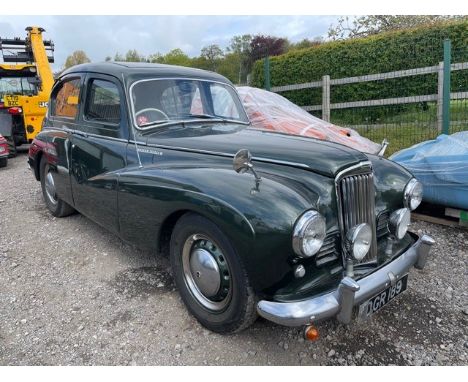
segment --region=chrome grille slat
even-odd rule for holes
[[[379,238],[388,234],[389,232],[388,226],[389,216],[389,212],[387,211],[383,211],[379,216],[377,220],[377,225],[376,229],[377,233],[377,238]]]
[[[316,266],[321,266],[335,261],[339,259],[339,255],[340,251],[339,246],[339,234],[336,230],[335,232],[328,233],[324,241],[324,243],[320,250],[315,259]]]
[[[361,223],[368,223],[371,227],[373,233],[373,237],[370,250],[368,254],[360,263],[364,263],[376,261],[377,257],[376,223],[375,216],[375,201],[373,177],[372,172],[361,173],[345,175],[339,179],[337,184],[338,188],[337,194],[341,199],[341,219],[342,229],[344,236],[354,226]]]

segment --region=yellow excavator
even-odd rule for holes
[[[43,119],[46,113],[50,94],[54,81],[53,73],[50,64],[54,62],[53,54],[54,50],[53,42],[49,40],[43,40],[42,34],[45,30],[39,27],[27,27],[27,39],[15,38],[0,38],[0,47],[3,57],[3,62],[0,62],[0,135],[4,136],[8,142],[11,156],[16,156],[16,147],[22,144],[30,143],[41,130]]]

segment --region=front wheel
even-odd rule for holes
[[[43,156],[40,163],[40,178],[42,191],[45,203],[47,207],[53,216],[58,217],[64,217],[70,215],[76,211],[73,208],[65,202],[59,198],[56,192],[55,180],[50,166],[47,162],[46,158]]]
[[[199,215],[193,214],[187,214],[180,218],[175,227],[171,238],[170,257],[176,285],[187,308],[203,326],[215,332],[222,333],[232,333],[240,331],[251,325],[257,317],[256,312],[256,297],[250,285],[247,275],[239,258],[229,240],[217,226],[207,219]]]

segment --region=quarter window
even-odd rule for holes
[[[113,82],[102,80],[91,80],[90,84],[87,101],[85,109],[85,116],[87,120],[105,123],[119,124],[121,116],[120,113],[120,97],[118,87]]]
[[[75,118],[78,112],[80,89],[80,78],[64,81],[60,86],[57,92],[55,97],[52,97],[52,110],[51,115],[53,116],[71,118]]]

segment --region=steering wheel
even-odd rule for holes
[[[155,112],[163,116],[165,118],[163,119],[169,120],[169,119],[168,115],[161,110],[160,109],[152,108],[145,108],[135,113],[135,116],[138,122],[138,117],[141,116],[142,116],[146,113],[151,112]],[[138,123],[140,126],[140,124],[152,122],[153,121],[149,120],[147,121],[142,123]],[[148,119],[147,115],[146,117],[145,115],[146,119]],[[156,120],[155,118],[154,122]]]

